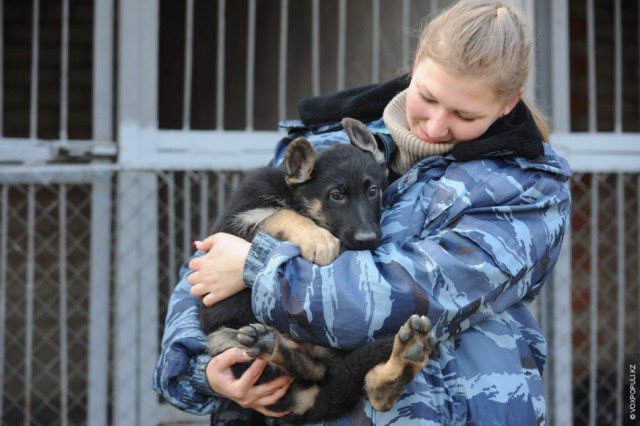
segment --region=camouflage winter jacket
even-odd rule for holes
[[[383,197],[382,244],[374,251],[344,251],[333,264],[321,268],[302,259],[298,247],[261,233],[253,242],[244,272],[245,281],[253,290],[253,309],[259,320],[301,339],[321,345],[352,349],[376,337],[395,333],[411,313],[428,314],[439,342],[436,351],[390,412],[375,412],[365,398],[346,416],[330,424],[351,425],[373,424],[496,425],[544,424],[546,420],[542,375],[546,354],[546,341],[528,308],[555,265],[569,221],[570,195],[568,186],[569,166],[550,145],[544,144],[544,154],[532,160],[508,155],[485,156],[461,162],[452,155],[427,157],[390,184]],[[200,414],[214,413],[213,424],[246,424],[246,412],[233,403],[215,395],[208,386],[203,370],[210,357],[204,354],[205,338],[198,325],[198,300],[189,294],[188,268],[183,266],[180,280],[170,302],[160,357],[154,375],[154,388],[172,404],[188,412]],[[369,124],[391,153],[394,146],[381,120]],[[319,146],[339,138],[346,142],[346,135],[338,131],[309,136]],[[276,149],[276,162],[283,152],[283,144]]]

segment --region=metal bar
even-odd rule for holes
[[[311,91],[314,97],[320,94],[320,0],[312,0],[311,5]]]
[[[612,173],[622,172],[637,173],[640,155],[640,144],[638,144],[638,134],[629,132],[619,133],[597,132],[583,132],[579,133],[573,132],[571,133],[553,133],[551,137],[552,143],[555,149],[562,153],[563,157],[569,162],[573,171],[589,173],[593,172]]]
[[[626,282],[625,263],[626,259],[625,240],[625,234],[626,230],[625,221],[625,203],[624,176],[621,172],[616,175],[616,201],[617,207],[616,211],[617,233],[617,302],[618,306],[617,329],[616,386],[616,395],[623,395],[626,374],[624,366],[625,350],[625,320],[626,316],[625,301],[625,288]],[[624,398],[615,398],[616,402],[616,416],[618,420],[617,424],[622,425],[624,421]]]
[[[338,19],[338,37],[337,60],[337,90],[341,90],[345,88],[346,50],[346,21],[347,9],[346,0],[339,0]]]
[[[159,402],[156,394],[149,392],[149,378],[153,376],[154,362],[149,362],[148,353],[158,350],[160,344],[158,333],[149,333],[158,325],[159,295],[158,276],[159,266],[158,262],[159,256],[157,244],[158,240],[158,181],[156,173],[144,173],[140,182],[140,186],[143,197],[138,200],[138,208],[140,212],[135,221],[138,225],[139,232],[138,237],[140,244],[137,248],[140,260],[146,267],[144,271],[138,272],[136,289],[137,309],[137,322],[136,329],[137,339],[134,343],[138,347],[135,370],[137,374],[136,400],[140,404],[139,415],[136,424],[157,424],[157,409]],[[118,284],[132,285],[121,281]],[[148,303],[149,299],[155,303]]]
[[[168,255],[168,269],[170,273],[174,273],[178,270],[176,262],[176,251],[177,246],[176,241],[177,230],[175,205],[176,207],[176,196],[175,173],[170,170],[167,177],[167,225]],[[175,285],[171,280],[168,281],[168,294],[171,294]]]
[[[568,9],[568,0],[553,0],[551,7],[551,14],[552,18],[551,29],[552,36],[551,51],[552,57],[551,86],[552,123],[554,132],[565,133],[569,132],[571,128],[570,113],[570,100],[569,89],[570,85],[569,62],[569,37],[568,30],[569,26]]]
[[[255,38],[256,14],[256,0],[248,0],[247,44],[247,59],[246,82],[246,107],[245,129],[248,131],[252,130],[254,126],[253,119],[254,110],[255,68],[255,46],[256,42]]]
[[[136,165],[142,159],[152,162],[157,152],[155,134],[158,124],[158,69],[158,52],[159,2],[155,0],[139,0],[134,2],[127,2],[125,7],[118,8],[118,70],[117,117],[118,161],[122,164]]]
[[[216,129],[221,130],[224,128],[224,110],[225,84],[225,33],[226,11],[226,0],[218,0],[218,21],[217,44],[217,64],[216,87]]]
[[[0,31],[0,87],[4,87],[4,31]],[[4,135],[4,109],[0,107],[0,136]],[[0,4],[0,22],[4,22],[4,5]],[[0,105],[4,105],[4,90],[0,90]],[[2,402],[0,401],[0,413],[2,413]],[[0,389],[0,400],[2,395]]]
[[[69,392],[68,357],[69,350],[68,346],[67,301],[67,290],[68,286],[67,273],[67,191],[66,184],[62,183],[59,187],[58,198],[58,213],[59,233],[58,256],[58,279],[60,287],[59,306],[59,328],[60,332],[59,337],[59,371],[60,377],[59,381],[60,393],[60,410],[59,417],[61,425],[65,426],[69,424],[69,410],[68,406]]]
[[[216,172],[217,180],[217,188],[216,199],[217,203],[216,210],[217,208],[216,217],[217,221],[222,215],[224,211],[225,204],[224,200],[226,191],[225,190],[227,177],[226,173]]]
[[[191,246],[191,241],[190,236],[192,232],[192,220],[191,214],[192,210],[191,183],[191,177],[189,172],[185,172],[183,175],[183,186],[182,184],[183,201],[182,205],[183,209],[182,213],[183,219],[183,239],[182,243],[183,253],[189,253]]]
[[[139,424],[139,413],[136,406],[137,392],[136,368],[139,345],[137,333],[138,320],[137,285],[133,286],[131,282],[137,282],[139,277],[138,266],[134,265],[131,259],[140,257],[141,250],[139,244],[140,231],[139,226],[139,204],[143,196],[141,189],[140,174],[125,172],[118,175],[118,183],[116,204],[117,208],[116,228],[119,236],[116,243],[116,252],[115,256],[116,268],[114,329],[115,333],[114,351],[114,388],[116,388],[113,404],[114,417],[124,424]],[[142,262],[139,258],[136,263]]]
[[[112,181],[110,176],[93,180],[91,195],[91,233],[90,250],[91,258],[89,284],[89,317],[88,356],[88,413],[87,417],[89,426],[108,426],[108,408],[109,394],[108,389],[110,373],[109,352],[105,349],[110,343],[111,274],[112,258],[111,253],[112,217]]]
[[[402,53],[403,69],[408,71],[410,64],[410,41],[409,37],[410,33],[410,0],[403,0],[402,5],[402,35]]]
[[[122,169],[115,165],[110,164],[74,165],[45,165],[26,168],[22,166],[3,166],[0,173],[0,183],[37,183],[43,185],[47,185],[53,182],[82,183],[92,179],[109,177],[115,172]]]
[[[380,0],[372,0],[372,48],[372,59],[371,82],[377,84],[380,80]]]
[[[615,116],[614,123],[614,132],[623,132],[623,114],[622,87],[623,81],[622,58],[622,17],[621,4],[620,0],[614,0],[614,22],[615,42],[614,73],[614,112]]]
[[[25,357],[24,361],[25,365],[24,392],[24,424],[27,426],[31,424],[32,404],[32,399],[31,390],[33,374],[33,354],[34,310],[35,274],[35,206],[36,202],[35,193],[35,185],[29,185],[27,199],[27,263],[25,292],[26,290],[25,305]]]
[[[589,426],[595,426],[597,418],[597,404],[598,350],[598,307],[599,285],[598,274],[599,258],[598,241],[599,219],[599,186],[600,176],[597,172],[592,175],[591,190],[591,195],[590,242],[590,308],[589,369]]]
[[[319,0],[312,0],[312,15],[311,19],[312,25],[311,32],[312,38],[311,55],[312,62],[311,66],[312,76],[312,93],[315,97],[320,94],[320,19]]]
[[[557,262],[554,268],[550,295],[545,299],[551,304],[550,313],[546,307],[549,321],[546,330],[551,330],[552,343],[550,347],[550,363],[552,375],[547,375],[547,381],[552,389],[549,414],[552,419],[549,424],[567,425],[572,423],[573,419],[572,406],[573,395],[572,382],[572,330],[571,285],[572,281],[571,268],[572,236],[569,228],[565,234],[562,248]]]
[[[596,69],[596,54],[595,31],[595,21],[594,0],[587,0],[587,49],[588,71],[588,109],[589,123],[588,130],[591,132],[596,132],[598,127],[597,122],[597,92]]]
[[[288,31],[288,18],[289,0],[281,0],[280,13],[279,55],[279,68],[278,72],[279,76],[278,87],[278,114],[279,120],[284,120],[287,116],[287,67]]]
[[[113,85],[114,77],[113,73],[114,41],[114,0],[96,0],[94,7],[94,31],[93,49],[92,118],[92,127],[93,139],[99,141],[113,141]]]
[[[32,50],[31,55],[31,80],[30,103],[29,137],[33,139],[37,138],[38,118],[38,77],[39,55],[39,24],[40,4],[39,0],[33,0],[32,36],[32,41],[31,46]]]
[[[4,344],[5,340],[6,316],[6,312],[7,304],[6,297],[8,266],[7,258],[8,244],[8,210],[9,198],[8,200],[9,185],[1,184],[0,201],[0,342],[3,342],[0,345],[0,413],[4,413],[4,408],[5,348]]]
[[[232,192],[238,188],[240,184],[241,180],[241,176],[240,173],[232,173],[231,184],[231,186]],[[225,200],[226,202],[226,197]]]
[[[209,220],[209,194],[210,176],[208,172],[204,171],[200,173],[200,213],[199,236],[208,236],[210,231]]]
[[[60,123],[59,136],[62,141],[66,141],[68,138],[68,99],[69,53],[69,0],[62,0],[62,11],[61,24],[62,28],[61,41],[60,87]]]
[[[191,118],[192,78],[193,51],[194,15],[194,0],[186,0],[185,37],[185,59],[184,68],[183,91],[183,130],[189,130],[190,126]]]
[[[119,237],[116,242],[115,312],[114,316],[115,340],[113,367],[114,391],[112,416],[121,424],[156,424],[158,400],[156,395],[148,390],[149,377],[153,374],[153,363],[148,361],[148,353],[158,350],[157,333],[148,333],[157,326],[157,303],[148,303],[149,300],[158,301],[158,253],[157,178],[154,173],[136,172],[121,172],[118,177],[116,226]],[[145,267],[139,268],[142,263]]]

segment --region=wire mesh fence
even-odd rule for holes
[[[127,362],[118,349],[124,344],[145,355],[145,363],[152,367],[157,351],[133,339],[116,344],[128,322],[123,316],[138,316],[139,305],[132,304],[129,310],[116,306],[122,303],[118,295],[118,269],[125,268],[122,257],[139,256],[138,248],[118,247],[131,231],[117,224],[127,221],[146,223],[140,231],[157,234],[156,246],[151,255],[157,257],[157,300],[157,336],[161,335],[167,302],[177,278],[177,269],[192,253],[191,241],[207,236],[227,197],[243,176],[241,172],[181,171],[149,171],[158,190],[138,199],[133,187],[119,185],[120,173],[88,179],[31,179],[24,183],[0,178],[0,265],[2,368],[0,387],[3,425],[57,425],[114,424],[121,422],[115,404],[125,387],[148,383],[148,388],[134,391],[149,394],[156,404],[161,402],[151,389],[151,379],[117,381],[118,363]],[[640,302],[638,251],[640,232],[638,223],[639,201],[639,174],[579,174],[572,179],[573,206],[571,252],[573,407],[574,424],[623,424],[625,409],[621,401],[626,378],[620,366],[626,353],[640,353]],[[96,271],[108,270],[107,288],[97,285]],[[127,211],[141,214],[116,218],[124,200],[130,204]],[[107,203],[96,196],[102,183],[111,202]],[[135,288],[140,285],[133,279],[124,285]],[[105,254],[95,249],[106,242]],[[156,216],[144,212],[151,205]]]
[[[629,384],[623,363],[626,355],[640,352],[640,286],[638,249],[640,234],[638,217],[640,212],[638,174],[578,174],[573,177],[572,254],[573,364],[574,390],[574,420],[576,425],[601,424],[621,424],[629,407],[624,406],[624,389],[628,389]]]
[[[72,424],[82,424],[86,419],[88,383],[89,291],[90,258],[87,249],[91,236],[90,215],[91,186],[84,184],[63,184],[54,185],[22,184],[2,185],[0,193],[3,209],[0,283],[2,283],[2,368],[2,424],[56,424],[64,417]]]
[[[160,332],[162,328],[169,298],[177,281],[179,267],[195,252],[191,242],[208,237],[216,220],[224,209],[225,202],[229,194],[239,183],[243,176],[242,172],[172,171],[158,174],[159,186],[158,190],[159,220],[159,260]]]

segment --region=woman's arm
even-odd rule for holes
[[[255,385],[266,365],[265,361],[257,360],[238,380],[234,377],[230,369],[233,364],[252,360],[243,350],[236,348],[230,349],[213,358],[205,353],[206,345],[206,337],[200,328],[199,317],[199,299],[193,296],[187,278],[191,272],[185,263],[180,270],[181,278],[173,293],[169,303],[161,351],[153,376],[153,388],[171,404],[185,411],[195,414],[207,414],[212,412],[235,411],[237,416],[249,416],[241,407],[250,408],[272,417],[277,417],[287,414],[273,412],[265,408],[273,404],[285,394],[291,382],[290,378],[282,376],[262,385]],[[198,252],[190,261],[198,260],[203,253]]]
[[[536,294],[555,263],[568,222],[570,196],[565,178],[535,171],[524,171],[518,168],[507,172],[475,169],[493,166],[479,161],[473,166],[438,174],[431,167],[429,177],[409,177],[404,180],[424,179],[425,184],[410,184],[403,190],[401,181],[390,191],[401,195],[394,201],[389,200],[382,218],[383,244],[373,252],[345,251],[331,266],[319,267],[300,258],[297,247],[261,234],[254,241],[245,265],[245,280],[253,289],[254,312],[260,320],[305,341],[349,349],[357,347],[377,336],[394,334],[411,313],[427,314],[433,323],[436,335],[443,340]]]
[[[185,411],[196,414],[206,414],[215,410],[219,404],[219,400],[209,385],[206,375],[206,368],[212,356],[205,354],[206,342],[206,335],[200,330],[198,308],[199,300],[191,294],[191,287],[186,280],[190,271],[185,263],[180,269],[180,280],[176,286],[169,302],[160,355],[155,368],[153,378],[153,388],[173,405]]]

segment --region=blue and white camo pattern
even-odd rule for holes
[[[298,247],[260,233],[254,242],[244,271],[246,283],[253,287],[253,308],[259,320],[301,339],[321,345],[352,349],[379,336],[394,334],[413,312],[430,317],[439,343],[426,368],[420,372],[390,412],[376,412],[364,398],[346,417],[324,424],[341,425],[464,425],[523,425],[546,424],[542,377],[546,354],[546,341],[527,307],[535,297],[556,263],[570,215],[569,166],[551,146],[545,144],[545,156],[532,161],[519,158],[485,158],[461,163],[449,156],[436,156],[422,160],[388,188],[383,197],[382,244],[374,251],[344,251],[333,264],[321,268],[302,259]],[[219,424],[246,424],[247,411],[211,392],[204,376],[204,365],[211,358],[204,354],[205,337],[198,327],[197,300],[189,294],[188,269],[183,267],[180,281],[170,303],[161,353],[154,376],[154,388],[173,405],[195,414],[224,413],[214,421]],[[343,132],[308,137],[319,147],[339,138],[348,142]],[[369,124],[377,133],[386,131],[380,121]],[[276,162],[283,149],[276,148]]]

